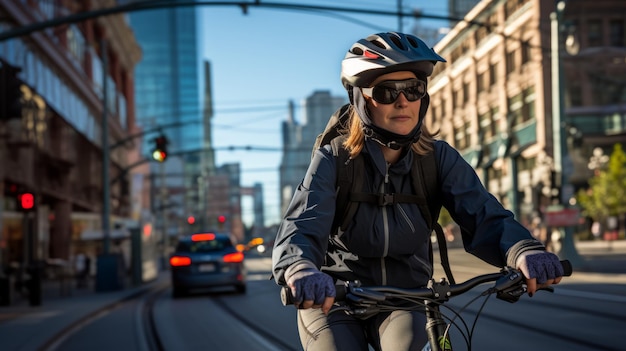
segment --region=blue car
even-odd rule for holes
[[[169,259],[172,283],[172,291],[173,297],[180,297],[186,295],[192,290],[223,286],[233,286],[238,293],[246,293],[246,287],[244,261],[244,254],[236,249],[228,235],[215,233],[198,233],[180,238],[174,252]]]

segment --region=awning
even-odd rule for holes
[[[81,240],[101,240],[104,238],[103,231],[101,230],[87,229],[81,233]],[[130,232],[126,229],[112,229],[109,233],[109,239],[124,239],[130,237]]]

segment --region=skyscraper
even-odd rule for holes
[[[155,136],[163,134],[168,138],[168,160],[162,164],[151,164],[152,172],[158,194],[154,196],[153,208],[160,217],[159,210],[167,209],[168,215],[163,217],[168,222],[161,227],[167,227],[169,235],[175,235],[184,219],[199,207],[198,177],[202,175],[201,162],[201,153],[197,152],[203,147],[204,139],[203,117],[200,88],[203,75],[200,71],[202,67],[199,49],[197,22],[198,7],[184,6],[137,12],[130,14],[130,22],[143,52],[143,58],[135,69],[135,86],[137,121],[144,131],[155,130],[145,135],[143,142],[143,154],[149,156]]]
[[[303,115],[300,122],[296,120],[293,112],[294,106],[290,107],[291,114],[288,120],[283,122],[282,128],[283,148],[283,156],[280,168],[280,189],[281,212],[285,211],[296,188],[304,176],[308,167],[316,137],[323,131],[331,115],[341,106],[347,102],[344,96],[332,96],[330,91],[321,90],[314,92],[303,101]]]

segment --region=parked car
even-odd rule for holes
[[[236,249],[228,235],[216,233],[197,233],[180,238],[176,247],[169,260],[171,273],[173,297],[179,297],[188,294],[191,290],[223,286],[234,286],[238,293],[246,293],[246,287],[244,261],[244,254]]]

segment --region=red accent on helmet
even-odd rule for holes
[[[377,54],[367,50],[365,51],[364,52],[364,56],[371,59],[376,59],[380,58],[380,55]]]

